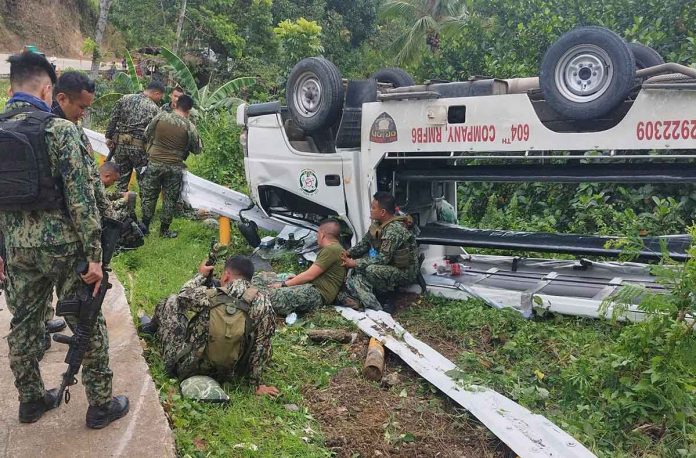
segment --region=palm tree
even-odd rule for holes
[[[438,52],[441,34],[450,33],[462,28],[467,18],[467,0],[386,0],[380,9],[380,16],[385,19],[406,20],[411,24],[408,29],[394,41],[392,48],[396,55],[397,61],[401,63],[412,63],[418,61],[426,45],[432,53]]]

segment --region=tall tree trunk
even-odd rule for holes
[[[93,52],[90,73],[91,80],[96,80],[98,75],[102,44],[105,30],[107,23],[108,13],[113,0],[99,0],[99,14],[95,34],[95,42],[96,44]],[[82,123],[84,127],[89,128],[91,124],[91,118],[89,112],[87,112],[83,119]]]
[[[177,54],[184,22],[187,4],[187,0],[182,0],[181,8],[180,11],[177,24],[176,36],[176,40],[173,49],[173,54]]]
[[[95,41],[96,45],[93,53],[90,73],[91,79],[96,79],[98,75],[102,43],[105,30],[107,24],[108,12],[113,0],[99,0],[99,14],[95,34]]]

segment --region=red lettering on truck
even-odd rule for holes
[[[653,141],[651,140],[696,140],[696,120],[656,120],[654,121],[639,121],[636,125],[636,138],[639,140]]]

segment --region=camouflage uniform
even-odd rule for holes
[[[148,167],[143,177],[141,192],[143,222],[149,223],[153,218],[159,194],[163,192],[163,207],[160,217],[161,225],[167,227],[171,224],[181,192],[185,167],[184,161],[189,153],[199,154],[201,150],[200,138],[196,127],[187,119],[175,113],[162,112],[153,119],[145,131],[145,137],[151,145]],[[187,134],[187,144],[180,150],[176,151],[168,150],[160,144],[160,140],[155,133],[159,122],[166,123]],[[159,155],[153,154],[156,149]]]
[[[158,106],[143,93],[126,95],[117,102],[113,110],[105,135],[107,139],[113,140],[116,144],[116,148],[113,158],[115,163],[119,165],[121,175],[116,187],[123,192],[127,191],[133,168],[135,170],[140,184],[141,179],[140,169],[148,164],[145,149],[145,142],[144,131],[148,124],[160,111]]]
[[[166,367],[182,379],[195,375],[214,375],[224,381],[235,376],[248,375],[253,383],[260,385],[261,374],[271,357],[271,339],[275,331],[275,315],[269,297],[260,291],[250,305],[249,317],[254,326],[251,337],[251,348],[246,373],[228,374],[216,374],[215,369],[205,356],[205,351],[208,340],[209,316],[212,305],[206,293],[208,288],[203,286],[207,278],[198,273],[193,279],[184,284],[178,295],[172,295],[157,305],[153,319],[158,322],[157,336],[162,345],[162,351]],[[229,296],[240,298],[251,285],[249,281],[238,279],[222,288]],[[191,318],[187,318],[190,313],[196,314]]]
[[[349,274],[346,281],[346,288],[339,296],[339,302],[346,294],[358,300],[360,304],[366,308],[381,310],[381,305],[374,293],[388,293],[400,286],[416,282],[419,265],[418,258],[418,248],[414,235],[399,218],[395,218],[381,226],[375,222],[362,240],[348,251],[351,258],[356,259],[357,265]],[[369,255],[371,248],[374,255]]]
[[[256,286],[267,290],[270,297],[273,308],[276,314],[285,316],[293,312],[303,314],[311,311],[324,305],[324,301],[319,290],[311,284],[307,284],[270,289],[270,285],[281,281],[274,272],[260,272],[255,274],[252,283]]]
[[[59,299],[74,296],[83,284],[75,269],[78,262],[84,260],[99,262],[102,256],[100,240],[101,229],[92,180],[92,174],[84,159],[87,154],[76,126],[69,121],[57,118],[49,121],[46,128],[46,143],[53,176],[62,176],[66,208],[62,210],[22,211],[0,211],[0,226],[3,230],[7,252],[7,305],[13,316],[8,337],[10,367],[13,372],[20,402],[31,402],[42,398],[45,389],[40,373],[38,360],[43,354],[46,309],[55,286]],[[104,319],[100,313],[82,367],[82,379],[90,405],[101,406],[110,402],[112,374],[108,362],[108,339]],[[72,317],[65,317],[71,329],[75,328],[78,319]],[[8,110],[28,105],[22,102],[7,105]]]

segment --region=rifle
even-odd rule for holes
[[[208,266],[213,266],[216,264],[219,257],[219,247],[214,237],[211,241],[210,250],[205,265]],[[213,277],[214,272],[210,272],[206,278],[203,286],[210,287],[219,286],[219,282],[216,281]]]
[[[106,162],[111,161],[114,155],[117,148],[118,134],[116,134],[113,140],[113,145],[109,150],[109,154],[107,155]]]
[[[77,317],[78,321],[72,337],[61,334],[53,334],[53,341],[70,345],[65,360],[68,365],[66,372],[62,376],[62,380],[54,406],[58,408],[64,395],[66,404],[70,401],[69,387],[77,383],[76,376],[81,366],[85,354],[88,349],[89,342],[107,292],[112,286],[109,282],[109,264],[114,253],[122,230],[122,224],[118,221],[108,218],[104,218],[102,232],[102,267],[103,277],[97,295],[93,296],[94,285],[84,285],[75,297],[62,300],[57,303],[56,315]],[[76,274],[83,274],[87,272],[89,264],[85,261],[81,261],[76,268]]]

